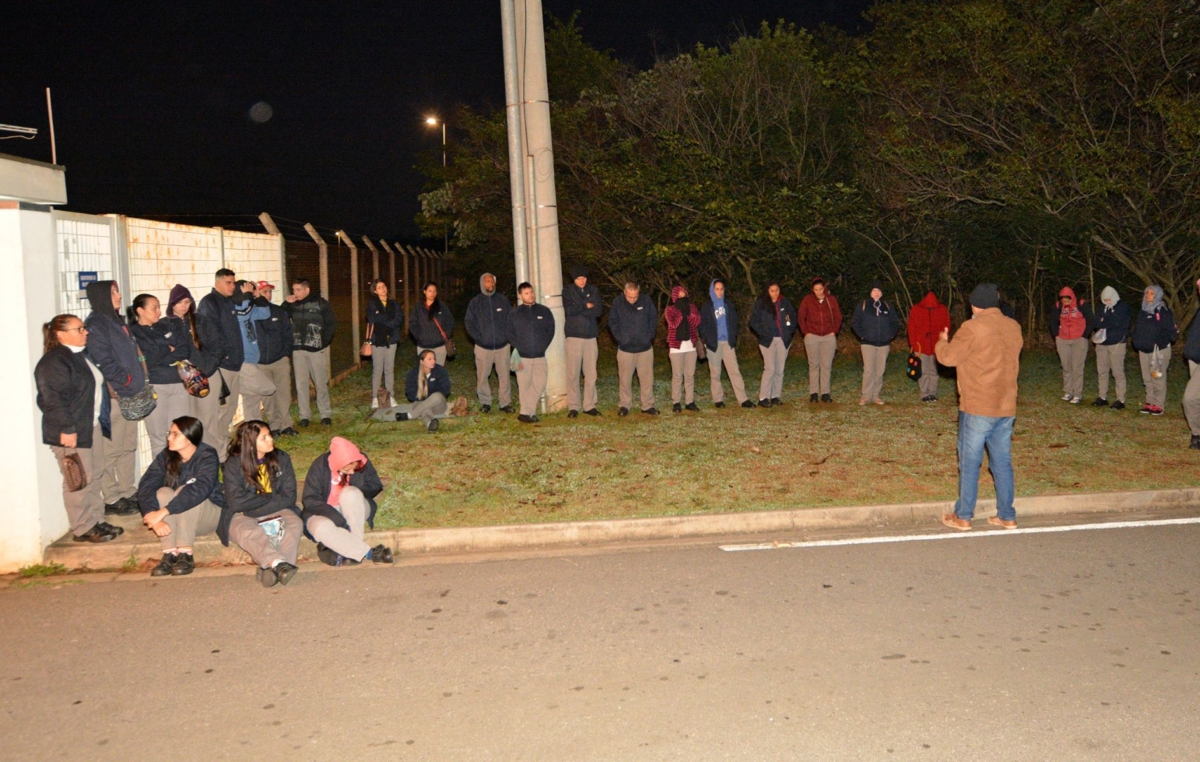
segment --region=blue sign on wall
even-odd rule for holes
[[[78,274],[79,291],[86,290],[87,285],[98,281],[98,272],[94,271],[80,271]]]

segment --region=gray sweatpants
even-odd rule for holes
[[[401,413],[407,413],[410,419],[423,421],[426,426],[435,418],[446,417],[448,406],[447,400],[441,392],[434,392],[425,399],[414,403],[394,406],[389,410],[390,414]]]
[[[695,374],[698,354],[693,350],[688,352],[670,352],[669,357],[672,369],[672,404],[681,404],[681,391],[683,395],[682,401],[686,404],[694,403]]]
[[[1186,418],[1193,436],[1200,436],[1200,364],[1189,360],[1190,377],[1183,396],[1183,407]]]
[[[246,362],[239,373],[239,382],[243,420],[264,420],[266,416],[264,412],[264,402],[276,393],[275,385],[267,374],[263,372],[259,365]]]
[[[1117,399],[1123,403],[1126,398],[1127,384],[1125,370],[1126,342],[1121,342],[1110,345],[1095,345],[1098,377],[1098,398],[1107,399],[1110,372],[1115,382],[1115,388]]]
[[[364,527],[369,511],[369,502],[360,490],[353,486],[347,486],[342,489],[336,509],[343,515],[349,525],[349,529],[340,528],[331,520],[323,516],[311,516],[306,523],[307,530],[314,539],[344,557],[361,562],[371,548],[364,540],[365,532]]]
[[[328,349],[315,352],[296,350],[292,358],[296,380],[297,402],[299,418],[303,421],[311,419],[310,392],[310,385],[315,388],[318,411],[321,418],[332,418],[329,390],[329,382],[330,378]]]
[[[781,338],[775,336],[768,347],[758,346],[763,357],[764,367],[760,385],[759,400],[780,399],[788,350],[784,345]]]
[[[890,351],[890,346],[877,346],[862,344],[861,349],[864,364],[863,377],[861,389],[861,398],[869,402],[880,399],[883,377],[886,365],[886,361]]]
[[[275,387],[275,393],[264,400],[264,415],[271,429],[278,432],[293,426],[293,421],[290,413],[292,380],[291,363],[290,358],[285,357],[273,363],[259,366],[260,370],[269,378]]]
[[[299,515],[292,511],[284,509],[280,514],[283,521],[283,533],[278,549],[273,547],[270,540],[258,523],[258,520],[239,513],[232,518],[229,529],[230,541],[246,551],[260,568],[268,568],[279,562],[285,561],[294,565],[297,559],[299,543],[303,532],[303,522]]]
[[[548,376],[548,365],[546,357],[536,358],[530,358],[522,357],[520,366],[516,373],[518,385],[520,414],[528,416],[536,415],[538,403],[546,389]]]
[[[93,428],[93,446],[89,448],[75,448],[74,452],[78,454],[88,483],[82,490],[75,492],[67,491],[65,479],[63,485],[63,500],[72,533],[77,536],[84,534],[104,519],[105,502],[102,496],[100,475],[98,467],[104,460],[107,441],[103,437],[100,425],[96,423]],[[50,446],[56,460],[64,456],[69,450],[60,446]]]
[[[97,461],[103,465],[99,480],[104,503],[111,504],[122,498],[133,498],[136,493],[135,463],[138,438],[138,422],[125,420],[118,408],[117,399],[111,399],[111,428],[112,438],[104,443],[102,459]]]
[[[1143,380],[1146,391],[1146,404],[1153,405],[1165,409],[1167,382],[1167,372],[1171,355],[1171,347],[1169,346],[1164,349],[1157,350],[1159,359],[1157,369],[1160,374],[1158,378],[1153,377],[1152,372],[1153,352],[1139,352],[1139,358]]]
[[[714,403],[723,402],[724,398],[724,389],[721,380],[721,371],[723,363],[729,377],[734,394],[739,404],[745,402],[748,398],[735,351],[726,341],[718,341],[716,350],[709,351],[708,358],[710,377],[711,396]]]
[[[567,403],[569,410],[586,411],[596,408],[598,401],[596,388],[597,376],[598,340],[573,337],[566,337],[565,342],[566,365],[568,374]],[[580,393],[580,377],[582,373],[583,379],[583,387],[582,400]]]
[[[491,405],[493,400],[490,384],[491,369],[495,368],[498,380],[498,398],[500,407],[511,406],[511,383],[510,370],[511,348],[507,345],[492,351],[475,344],[474,353],[477,382],[477,396],[481,405]]]
[[[372,351],[372,371],[371,396],[374,401],[378,399],[378,391],[382,385],[390,398],[395,399],[395,367],[396,345],[388,347],[373,346]]]
[[[170,534],[159,538],[161,548],[165,551],[172,551],[178,549],[192,550],[196,537],[215,532],[221,515],[221,509],[206,499],[198,505],[181,513],[169,514],[162,520],[171,530]],[[166,487],[157,490],[157,508],[163,508],[172,500],[178,490]]]
[[[937,396],[938,382],[937,364],[935,355],[929,354],[918,354],[921,362],[921,375],[918,381],[919,391],[922,397]]]
[[[182,416],[191,415],[191,396],[181,383],[155,385],[155,391],[158,397],[156,407],[144,420],[147,433],[151,446],[152,458],[166,447],[166,438],[173,420]]]
[[[1063,378],[1063,389],[1064,395],[1069,395],[1073,398],[1082,398],[1084,381],[1084,368],[1088,352],[1088,340],[1084,338],[1068,340],[1056,337],[1055,341],[1062,368]]]
[[[831,370],[837,347],[837,340],[834,334],[819,336],[812,334],[806,334],[804,339],[809,375],[809,393],[829,394],[831,387]]]
[[[653,348],[637,353],[630,353],[617,349],[619,392],[619,407],[632,410],[632,378],[636,371],[639,381],[641,410],[648,410],[655,407],[655,398],[653,386]]]

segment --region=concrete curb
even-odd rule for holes
[[[452,528],[414,529],[368,532],[368,544],[384,543],[403,555],[458,553],[585,546],[640,541],[671,540],[736,535],[760,535],[862,526],[906,526],[935,523],[938,516],[952,510],[952,501],[930,503],[840,507],[649,518]],[[1163,490],[1076,494],[1021,498],[1016,501],[1017,516],[1131,512],[1147,510],[1200,508],[1200,487]],[[137,564],[160,555],[158,542],[116,542],[100,545],[72,543],[69,539],[47,547],[44,559],[70,568],[115,569],[131,561]],[[194,551],[198,563],[249,563],[249,557],[237,547],[224,547],[213,535],[198,540]],[[300,550],[301,560],[316,560],[315,544],[303,539]],[[976,515],[982,517],[994,513],[994,501],[980,501]]]

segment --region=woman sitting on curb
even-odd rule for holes
[[[393,552],[385,545],[368,546],[364,540],[364,523],[372,526],[377,507],[374,499],[383,489],[378,473],[367,457],[350,441],[341,437],[333,437],[329,452],[318,456],[307,472],[302,500],[305,529],[318,544],[318,556],[329,565],[357,564],[369,559],[377,563],[393,563]]]
[[[137,495],[144,523],[160,540],[162,555],[160,562],[151,572],[151,576],[181,576],[189,574],[194,570],[193,544],[196,537],[215,532],[226,500],[220,481],[220,463],[215,449],[203,442],[203,425],[195,417],[181,416],[172,421],[166,436],[166,447],[158,453],[140,480]]]
[[[268,424],[259,419],[239,423],[232,437],[224,467],[225,504],[216,533],[227,547],[231,540],[248,553],[259,567],[258,578],[264,587],[288,583],[298,570],[296,564],[303,523],[296,501],[297,489],[295,472],[288,453],[275,449]]]

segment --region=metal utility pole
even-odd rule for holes
[[[501,0],[511,185],[513,199],[514,249],[517,279],[531,282],[539,302],[549,307],[555,318],[555,337],[547,352],[548,376],[544,408],[550,411],[561,410],[565,405],[567,383],[565,361],[564,312],[561,298],[563,283],[559,238],[542,7],[541,0],[523,0],[519,7],[513,0]]]

